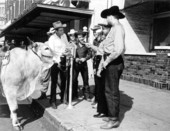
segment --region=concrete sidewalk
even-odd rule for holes
[[[117,131],[170,131],[170,92],[166,90],[166,91],[158,89],[148,86],[132,82],[121,80],[120,82],[121,98],[120,115],[120,119],[121,123],[119,127],[115,129],[110,129]],[[92,109],[91,103],[83,100],[80,100],[73,102],[74,109],[66,109],[67,105],[62,104],[58,103],[58,108],[55,110],[51,108],[47,99],[45,100],[39,100],[38,102],[43,109],[45,109],[43,117],[44,116],[54,127],[60,131],[101,131],[100,126],[104,124],[101,118],[93,118],[93,115],[96,114],[96,109]],[[93,80],[91,80],[89,84],[94,85]],[[48,130],[51,131],[53,130]]]

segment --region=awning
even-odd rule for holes
[[[93,10],[77,9],[78,8],[65,7],[50,5],[42,4],[38,4],[34,3],[30,8],[26,10],[6,28],[1,32],[0,37],[8,35],[34,35],[42,30],[48,30],[52,25],[52,23],[59,20],[63,22],[64,23],[66,23],[72,20],[79,20],[91,18],[92,14],[93,14]]]

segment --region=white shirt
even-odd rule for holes
[[[54,53],[55,57],[54,55],[54,60],[57,64],[58,63],[60,62],[60,58],[65,51],[66,47],[66,43],[60,38],[55,34],[54,34],[51,36],[50,37],[48,41],[49,46]]]

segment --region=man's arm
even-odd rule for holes
[[[88,51],[88,52],[86,56],[86,61],[90,59],[92,56],[92,52],[89,48]]]

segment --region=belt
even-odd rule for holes
[[[116,65],[124,62],[123,61],[122,55],[120,55],[109,64],[115,64]],[[104,55],[104,59],[105,61],[110,54],[109,53],[105,53]]]

